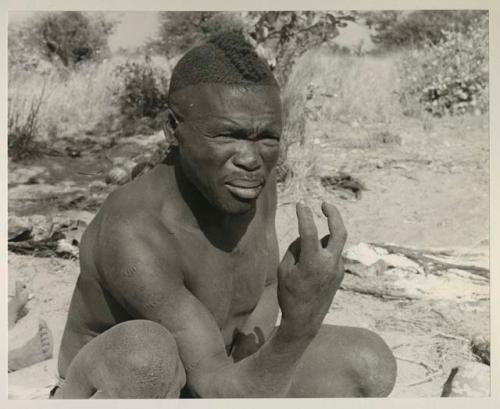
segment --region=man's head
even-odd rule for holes
[[[246,42],[241,34],[230,32],[214,37],[205,44],[190,51],[177,63],[172,75],[169,92],[169,125],[173,128],[178,146],[180,162],[183,171],[188,178],[213,206],[227,213],[236,214],[247,212],[254,204],[278,159],[281,130],[281,104],[278,85],[267,64],[257,56],[251,45]]]

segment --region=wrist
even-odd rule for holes
[[[282,342],[289,343],[294,343],[298,344],[307,343],[311,342],[316,335],[319,329],[314,325],[301,325],[291,320],[282,317],[280,324],[277,330],[277,334]]]

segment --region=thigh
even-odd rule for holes
[[[290,397],[347,397],[370,396],[386,396],[391,392],[395,382],[396,374],[396,361],[388,346],[379,336],[369,330],[352,327],[323,325],[318,334],[306,351],[299,364],[292,385]]]
[[[62,396],[66,398],[89,398],[97,393],[96,397],[119,398],[155,398],[178,397],[180,390],[185,383],[185,372],[180,359],[174,338],[167,329],[160,325],[151,321],[139,320],[134,320],[118,324],[95,338],[83,347],[74,358],[68,369],[66,378],[61,393],[55,395],[56,398]]]

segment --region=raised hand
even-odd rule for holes
[[[344,275],[344,270],[341,256],[347,237],[347,233],[340,214],[332,204],[322,203],[322,210],[328,221],[330,234],[319,241],[318,234],[311,209],[301,204],[296,207],[298,220],[299,238],[292,243],[285,254],[278,270],[278,299],[282,314],[282,325],[294,336],[314,336],[318,331]]]

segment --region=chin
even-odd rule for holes
[[[255,208],[256,200],[240,200],[232,198],[232,200],[224,201],[224,203],[220,203],[218,207],[225,213],[233,215],[242,215],[247,213],[251,211]]]

